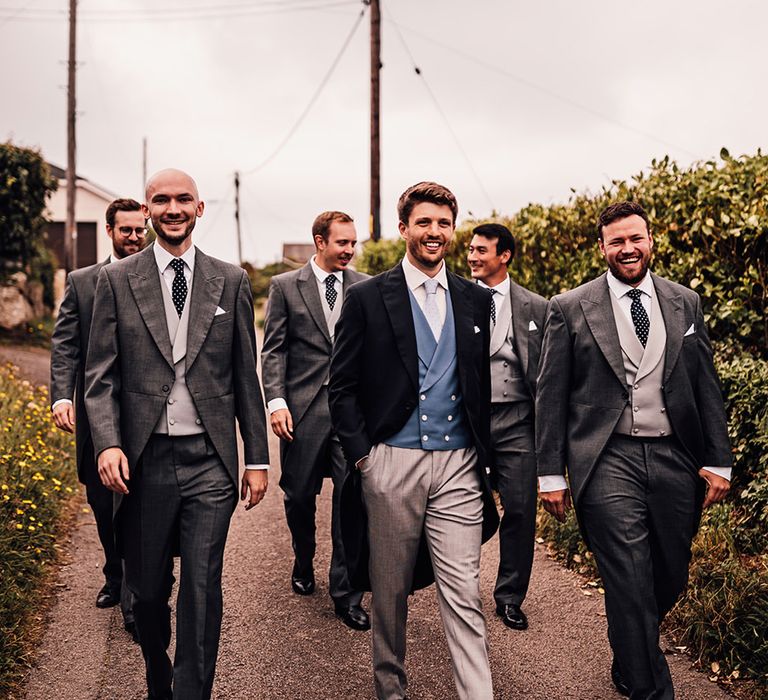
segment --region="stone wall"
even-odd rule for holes
[[[18,327],[44,315],[48,311],[43,302],[43,285],[39,282],[31,282],[23,272],[17,272],[11,276],[4,285],[0,285],[0,328],[8,330]]]

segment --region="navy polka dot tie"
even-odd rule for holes
[[[491,297],[491,302],[490,311],[491,321],[495,327],[496,321],[496,311],[495,296],[498,292],[494,289],[490,289]]]
[[[325,297],[331,311],[333,311],[336,300],[337,300],[338,294],[335,288],[335,283],[337,279],[335,275],[331,274],[326,277],[325,282],[326,288]]]
[[[182,315],[188,290],[187,283],[184,273],[184,261],[180,258],[176,258],[171,261],[169,265],[175,272],[175,276],[172,283],[172,300],[179,316]]]
[[[642,292],[638,289],[633,289],[627,292],[627,296],[631,298],[632,301],[630,309],[632,319],[637,336],[644,348],[648,338],[650,325],[648,316],[641,301]]]

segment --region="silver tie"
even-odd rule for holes
[[[438,281],[434,279],[428,279],[423,283],[426,293],[426,298],[424,306],[424,314],[436,340],[439,340],[442,329],[442,323],[437,303],[437,295]]]

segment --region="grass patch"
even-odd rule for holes
[[[50,418],[48,390],[44,387],[35,387],[17,377],[15,369],[10,365],[0,366],[0,582],[0,697],[7,697],[19,682],[30,661],[29,654],[32,641],[40,634],[39,603],[45,592],[46,573],[57,558],[59,547],[57,543],[62,516],[71,502],[77,487],[73,437],[56,429]]]

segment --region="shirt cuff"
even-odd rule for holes
[[[732,467],[714,467],[704,466],[703,469],[723,478],[731,482]]]
[[[63,404],[67,404],[72,405],[73,402],[69,399],[63,398],[65,399],[60,399],[54,402],[51,407],[51,411],[52,411],[59,405]]]
[[[269,470],[270,466],[269,464],[246,464],[244,469],[251,470]]]
[[[278,410],[287,409],[288,407],[286,402],[284,398],[279,397],[269,401],[267,404],[268,411],[271,414]]]
[[[539,482],[539,490],[541,493],[565,490],[567,490],[568,486],[565,477],[560,475],[547,475],[545,476],[540,476],[538,480]]]

